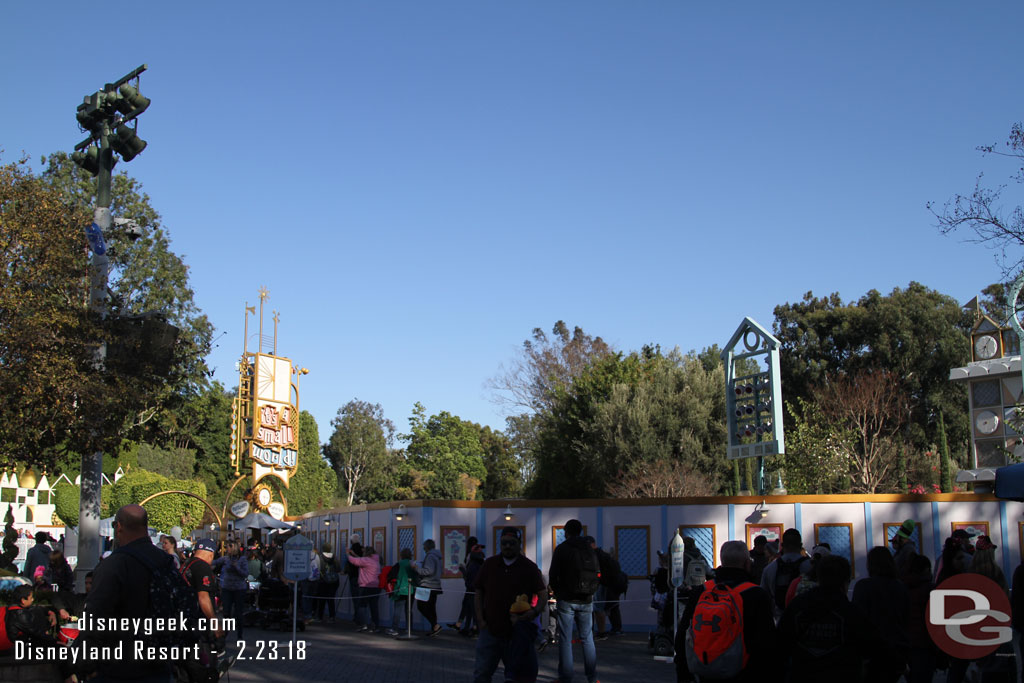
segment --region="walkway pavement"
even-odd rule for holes
[[[350,621],[333,624],[311,624],[305,632],[298,633],[297,639],[305,642],[305,660],[281,661],[287,653],[292,634],[251,628],[245,632],[247,644],[242,656],[258,655],[259,640],[276,641],[278,661],[270,661],[270,645],[264,642],[262,659],[238,660],[223,681],[234,683],[310,683],[320,681],[345,681],[375,683],[435,683],[472,681],[475,642],[447,629],[438,637],[403,641],[381,634],[356,633]],[[652,681],[675,681],[674,665],[655,660],[647,647],[647,634],[627,634],[597,642],[599,678],[606,683],[635,680]],[[553,644],[540,654],[540,681],[557,680],[558,653]],[[574,681],[586,681],[583,671],[581,647],[575,645],[576,674]],[[502,681],[500,664],[494,680]]]

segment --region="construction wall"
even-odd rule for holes
[[[644,630],[654,622],[648,576],[658,569],[657,550],[666,551],[677,527],[695,539],[709,561],[718,565],[718,549],[726,540],[744,540],[749,545],[754,534],[773,536],[790,527],[800,530],[807,548],[826,540],[835,552],[851,559],[856,579],[866,575],[866,552],[873,546],[884,545],[906,518],[917,520],[919,529],[914,540],[920,552],[935,560],[955,526],[971,526],[976,533],[987,533],[998,547],[997,558],[1008,577],[1021,561],[1024,503],[1001,501],[990,496],[969,494],[919,495],[853,495],[611,500],[525,501],[411,501],[355,506],[313,513],[294,519],[318,548],[326,541],[339,551],[359,532],[363,543],[375,542],[387,564],[395,563],[400,548],[410,547],[416,560],[423,559],[422,541],[431,537],[442,550],[441,527],[462,527],[487,547],[487,555],[497,552],[496,533],[506,525],[522,528],[525,555],[536,562],[546,575],[554,546],[562,539],[561,527],[568,519],[578,518],[602,548],[615,551],[631,582],[622,606],[623,622],[629,630]],[[440,623],[456,620],[465,588],[461,577],[445,578],[438,608]],[[404,520],[395,520],[400,505],[406,506]],[[505,521],[506,506],[511,508],[512,520]],[[346,602],[341,601],[342,612],[351,611]],[[761,501],[768,512],[762,517]]]

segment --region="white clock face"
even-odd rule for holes
[[[1000,421],[998,416],[990,411],[983,411],[976,416],[975,425],[979,432],[986,435],[991,434],[997,430]]]
[[[983,335],[975,340],[974,348],[976,357],[987,360],[993,358],[996,354],[998,350],[998,343],[994,337],[990,335]]]
[[[265,507],[269,505],[271,501],[271,492],[267,489],[261,489],[258,494],[258,501],[261,506]]]

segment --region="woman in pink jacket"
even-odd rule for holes
[[[354,603],[356,622],[361,624],[358,632],[377,632],[379,623],[378,606],[380,594],[378,584],[381,567],[379,559],[372,545],[364,546],[365,557],[354,556],[350,548],[348,561],[359,568],[357,597]],[[360,613],[368,608],[369,612],[368,620],[360,620]]]

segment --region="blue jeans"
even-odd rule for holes
[[[534,641],[538,630],[533,622],[522,621],[515,624],[512,638],[496,638],[487,628],[481,629],[477,640],[474,670],[474,683],[490,683],[500,660],[504,666],[504,677],[505,681],[520,680],[535,680],[538,672],[538,662]]]
[[[596,650],[593,638],[593,604],[572,602],[558,599],[556,606],[559,653],[559,678],[562,683],[571,683],[573,676],[572,636],[574,622],[583,646],[585,672],[588,683],[595,683],[597,679],[596,668]]]

